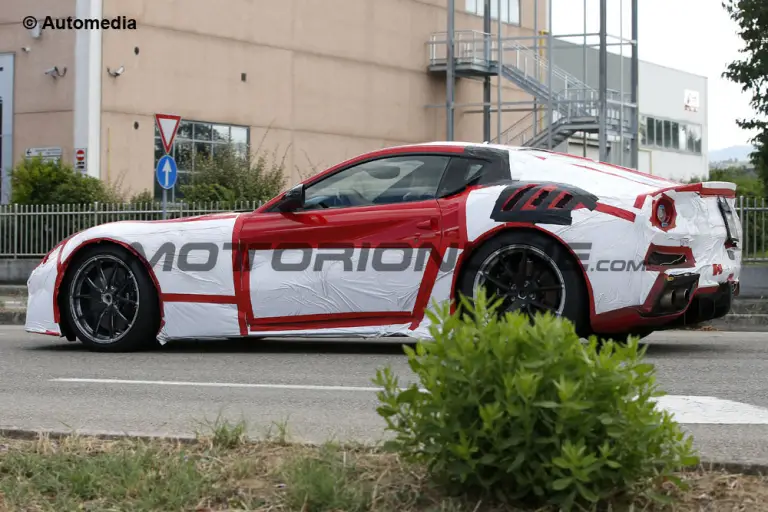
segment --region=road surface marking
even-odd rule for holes
[[[685,424],[740,424],[763,425],[768,424],[768,408],[761,407],[739,402],[706,396],[691,396],[667,395],[657,399],[659,405],[674,415],[675,421]],[[79,378],[55,378],[49,382],[74,383],[114,384],[165,386],[237,388],[324,391],[374,392],[383,390],[377,387],[273,384],[208,382],[141,380]]]
[[[667,395],[658,399],[659,405],[673,414],[676,422],[687,424],[723,424],[734,425],[739,424],[762,425],[768,424],[768,409],[766,408],[744,403],[707,396],[683,396]]]
[[[160,385],[173,386],[221,387],[238,388],[286,389],[301,390],[342,391],[355,391],[372,392],[381,391],[381,388],[375,387],[339,386],[307,385],[271,384],[233,383],[203,382],[175,381],[124,380],[118,379],[64,378],[50,379],[51,382],[85,383],[108,384]]]

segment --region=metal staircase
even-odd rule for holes
[[[547,148],[555,148],[577,133],[597,134],[599,130],[599,92],[556,66],[550,70],[550,63],[531,49],[514,41],[502,41],[500,52],[498,42],[492,34],[475,31],[455,31],[454,40],[455,76],[473,78],[500,75],[534,97],[539,105],[552,105],[552,123],[542,111],[531,112],[508,128],[492,141],[507,145]],[[608,112],[606,123],[609,138],[615,138],[622,134],[625,140],[632,137],[630,115],[626,111],[623,120],[621,111],[626,103],[617,91],[609,91],[607,100]],[[447,72],[447,32],[432,33],[429,43],[430,47],[429,72],[439,74]]]

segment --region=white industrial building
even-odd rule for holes
[[[639,65],[639,92],[638,96],[639,130],[638,170],[676,180],[685,181],[693,177],[707,177],[709,172],[707,120],[707,78],[640,60]],[[597,87],[598,49],[558,40],[553,51],[553,59],[556,66],[593,87]],[[622,91],[626,94],[629,90],[631,62],[629,57],[608,53],[608,88],[617,91]],[[586,153],[583,134],[579,134],[560,146],[559,150],[598,159],[598,143],[596,134],[589,134],[586,138]],[[583,69],[588,70],[585,78]]]

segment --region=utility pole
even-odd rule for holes
[[[492,89],[490,76],[485,76],[483,82],[483,140],[490,142],[491,138],[491,101]],[[484,55],[486,64],[490,64],[491,58],[491,33],[492,29],[491,20],[491,0],[484,0]]]
[[[455,59],[454,55],[455,17],[455,0],[448,0],[448,8],[447,47],[447,61],[446,84],[446,121],[447,125],[446,132],[446,141],[454,141],[454,110],[455,94],[454,90],[455,80]]]
[[[603,162],[607,161],[607,91],[608,87],[607,74],[607,0],[600,0],[600,27],[599,36],[600,40],[599,55],[599,160]]]
[[[639,166],[639,98],[639,65],[638,42],[638,0],[631,0],[631,37],[632,41],[631,70],[631,103],[635,105],[633,112],[631,124],[634,136],[631,142],[631,167],[637,169]]]

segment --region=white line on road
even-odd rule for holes
[[[339,386],[307,385],[273,384],[231,383],[205,382],[175,381],[124,380],[118,379],[70,378],[58,378],[49,380],[52,382],[115,384],[154,385],[179,386],[214,387],[245,388],[280,389],[307,390],[334,391],[355,391],[372,392],[381,391],[381,388],[375,387]]]
[[[657,399],[660,406],[673,414],[676,422],[687,424],[721,424],[764,425],[768,424],[768,409],[749,404],[707,396],[685,396],[667,395]]]
[[[674,415],[675,421],[685,424],[725,424],[768,425],[768,408],[714,397],[667,395],[657,399],[660,406]],[[49,382],[143,385],[158,386],[214,387],[227,388],[276,389],[290,390],[325,391],[377,392],[383,389],[376,387],[274,384],[207,382],[177,381],[80,378],[54,378]]]

